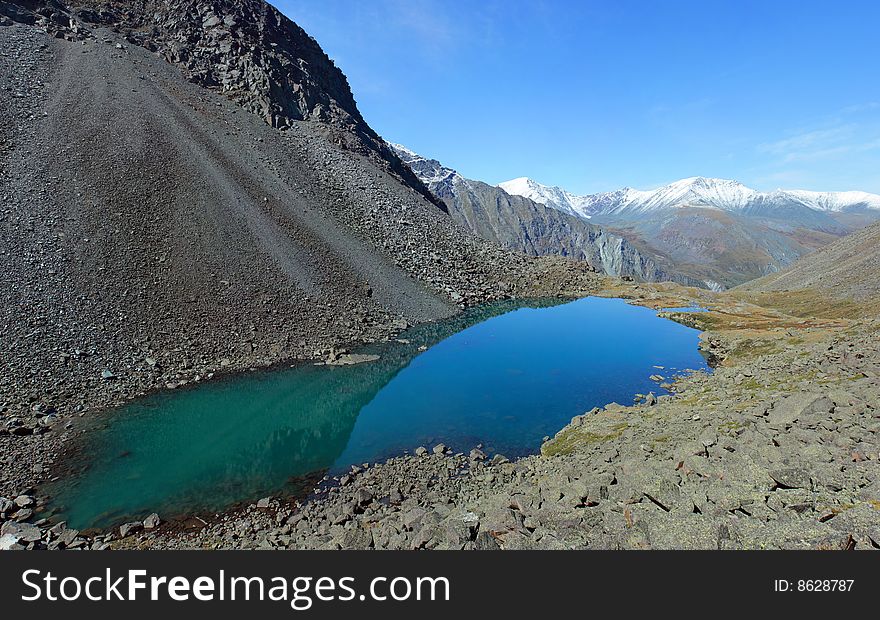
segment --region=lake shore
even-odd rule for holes
[[[675,317],[684,322],[698,321],[705,330],[702,346],[720,362],[711,375],[699,373],[677,380],[674,395],[634,406],[612,405],[579,417],[543,446],[542,454],[510,462],[486,460],[479,451],[451,455],[427,445],[426,454],[405,456],[353,471],[304,502],[271,497],[210,520],[148,531],[135,524],[88,542],[90,546],[117,548],[633,548],[736,549],[740,548],[871,549],[880,544],[880,474],[878,388],[880,341],[875,320],[809,319],[735,300],[704,297],[674,304],[678,290],[653,284],[607,291],[656,308],[702,304],[711,312]]]
[[[614,405],[578,417],[543,447],[541,455],[510,462],[482,460],[480,453],[409,456],[354,472],[318,499],[294,505],[272,499],[265,508],[254,505],[195,532],[130,540],[122,545],[158,547],[286,548],[591,549],[871,549],[880,546],[880,413],[877,409],[880,341],[874,320],[859,324],[807,320],[776,315],[757,333],[756,309],[736,315],[726,312],[709,313],[704,320],[719,328],[705,333],[704,344],[722,362],[711,375],[700,373],[678,380],[675,395],[632,407]],[[740,329],[733,325],[751,313],[751,327]]]

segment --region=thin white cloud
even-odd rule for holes
[[[442,51],[454,45],[456,41],[454,25],[448,11],[442,3],[438,3],[433,0],[395,0],[388,5],[384,16],[400,27],[418,38],[424,46],[431,48],[435,51]]]
[[[880,148],[880,136],[876,128],[863,126],[853,123],[833,127],[806,131],[773,142],[758,144],[757,152],[774,156],[783,164],[795,162],[816,161],[835,158],[846,155],[863,153]]]
[[[853,105],[845,107],[841,111],[842,114],[855,114],[863,112],[871,111],[880,109],[880,102],[873,101]]]
[[[851,137],[855,126],[851,124],[825,129],[821,129],[801,132],[786,138],[772,142],[759,144],[757,148],[759,152],[764,153],[787,156],[827,148],[831,145]]]

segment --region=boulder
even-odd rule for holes
[[[482,461],[486,459],[486,455],[480,448],[475,448],[470,451],[469,458],[472,461]]]
[[[805,489],[809,490],[811,487],[811,479],[810,474],[807,470],[800,468],[792,467],[790,468],[779,469],[770,471],[770,476],[780,487],[790,489]]]
[[[490,465],[495,466],[507,463],[510,463],[508,458],[501,454],[495,454],[490,461]]]
[[[827,397],[819,394],[807,393],[801,393],[788,396],[774,403],[767,416],[767,421],[771,426],[782,427],[790,425],[801,419],[818,414],[826,414],[831,412],[834,406],[833,402]]]
[[[15,505],[20,508],[25,508],[31,506],[35,503],[33,497],[26,495],[20,495],[13,500]]]
[[[374,498],[373,493],[368,490],[369,489],[361,488],[357,490],[355,495],[355,499],[360,506],[365,506],[371,503]]]
[[[18,536],[10,534],[7,534],[0,536],[0,551],[7,551],[15,549],[20,549],[24,548],[20,545]]]
[[[142,522],[138,521],[139,522],[131,522],[123,524],[119,528],[120,537],[124,538],[128,536],[143,530],[144,526]]]
[[[40,529],[35,525],[27,523],[21,523],[13,521],[7,521],[0,529],[0,536],[15,538],[15,542],[22,542],[27,543],[40,541],[42,535]]]

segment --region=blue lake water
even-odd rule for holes
[[[303,493],[322,475],[442,442],[461,452],[483,443],[485,452],[515,456],[538,452],[543,436],[554,434],[574,416],[611,402],[631,403],[636,393],[659,392],[650,375],[708,368],[697,348],[699,332],[617,299],[587,298],[563,304],[521,308],[510,302],[473,310],[446,322],[419,326],[402,335],[408,342],[382,343],[364,350],[382,356],[377,362],[341,367],[311,365],[254,373],[148,397],[97,417],[70,475],[44,489],[53,499],[52,510],[73,527],[105,526],[157,512],[166,518],[189,513],[207,513],[273,493]]]

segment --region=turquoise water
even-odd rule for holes
[[[538,451],[543,436],[552,434],[581,412],[612,402],[630,403],[636,393],[658,392],[657,384],[648,378],[661,366],[664,377],[688,369],[705,369],[707,365],[697,349],[699,332],[617,299],[589,298],[547,307],[518,307],[509,303],[471,311],[448,322],[417,327],[402,335],[409,343],[383,343],[364,350],[381,355],[380,361],[344,367],[306,365],[295,368],[253,373],[188,389],[151,396],[100,417],[71,475],[47,488],[56,516],[74,527],[105,526],[156,512],[166,518],[189,513],[206,513],[274,493],[302,493],[312,487],[317,477],[442,441],[460,452],[482,443],[486,452],[515,456]]]

